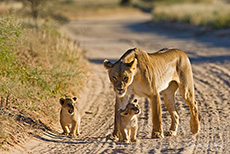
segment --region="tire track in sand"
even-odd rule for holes
[[[199,106],[200,114],[202,118],[201,123],[201,132],[198,137],[199,144],[195,145],[196,149],[195,150],[196,153],[203,152],[208,153],[213,152],[217,152],[223,153],[229,151],[229,134],[230,124],[229,126],[230,116],[229,112],[230,108],[230,100],[229,96],[230,92],[229,77],[229,72],[225,67],[215,64],[210,63],[202,65],[194,65],[193,69],[196,86],[196,92],[198,93],[197,97],[199,101]]]

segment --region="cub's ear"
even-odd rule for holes
[[[77,97],[75,97],[71,98],[75,101],[77,100]]]
[[[121,111],[120,115],[125,117],[126,116],[130,115],[129,114],[126,110],[122,112]]]
[[[128,63],[126,63],[126,66],[130,68],[130,70],[134,70],[132,71],[136,70],[137,63],[137,59],[135,58],[132,62]]]
[[[61,105],[63,105],[65,100],[64,98],[60,98],[59,102],[60,102]]]
[[[108,69],[110,69],[115,65],[109,61],[106,59],[105,59],[103,63],[105,68]]]

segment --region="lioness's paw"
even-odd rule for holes
[[[199,131],[199,125],[191,125],[191,128],[190,126],[191,131],[193,134],[197,134]]]
[[[168,136],[176,136],[177,132],[172,130],[170,130],[164,133],[166,134],[163,135]]]
[[[153,132],[152,134],[152,138],[164,138],[164,137],[163,133],[157,132]]]
[[[199,122],[198,118],[193,120],[192,118],[190,122],[190,127],[191,131],[193,134],[197,134],[199,131]]]
[[[106,136],[106,139],[109,140],[118,141],[119,139],[116,135],[110,134]]]

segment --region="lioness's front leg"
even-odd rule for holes
[[[118,120],[119,116],[118,118],[119,115],[118,104],[116,100],[115,106],[115,110],[114,113],[115,111],[114,122],[114,130],[112,134],[112,138],[110,139],[117,140],[119,136],[118,132],[119,134],[118,130],[118,126],[119,118]]]
[[[112,136],[113,139],[116,140],[117,140],[117,139],[119,136],[118,128],[118,124],[119,120],[118,119],[120,115],[119,116],[120,112],[120,109],[124,109],[126,106],[128,102],[128,97],[126,94],[124,97],[120,97],[116,96],[115,108],[115,112],[114,125],[114,130]]]
[[[161,113],[161,107],[160,96],[158,92],[157,94],[156,94],[149,98],[151,103],[152,113],[152,119],[153,127],[152,134],[152,138],[162,138],[164,137],[163,132],[162,126]]]

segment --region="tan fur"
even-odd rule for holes
[[[68,97],[66,98],[60,98],[60,103],[62,107],[60,113],[60,123],[62,127],[63,131],[63,134],[66,135],[75,136],[80,134],[79,130],[80,124],[80,117],[81,119],[77,105],[76,97],[68,98]]]
[[[116,139],[117,133],[117,115],[120,109],[124,109],[128,102],[128,95],[133,94],[149,98],[151,103],[153,128],[152,133],[152,138],[157,138],[164,137],[163,133],[161,117],[161,112],[160,93],[162,93],[164,100],[166,106],[171,116],[172,121],[170,129],[166,134],[172,136],[176,135],[179,122],[179,116],[176,109],[175,104],[174,96],[177,89],[179,88],[180,92],[184,99],[190,107],[190,113],[191,117],[190,126],[191,130],[194,134],[198,133],[199,129],[198,109],[196,101],[194,99],[194,88],[192,72],[191,65],[189,60],[186,54],[182,51],[178,49],[167,49],[161,50],[155,53],[147,53],[139,48],[135,48],[127,51],[116,63],[112,63],[107,60],[104,61],[104,66],[108,71],[110,80],[114,87],[114,91],[116,92],[115,117],[115,125],[113,135]]]
[[[136,142],[137,140],[137,136],[136,138],[138,127],[138,122],[137,115],[141,114],[140,113],[140,108],[138,104],[137,105],[136,100],[133,101],[135,102],[132,102],[128,103],[125,109],[126,110],[120,110],[120,113],[118,119],[118,128],[119,140],[124,142],[127,143],[132,142]]]

